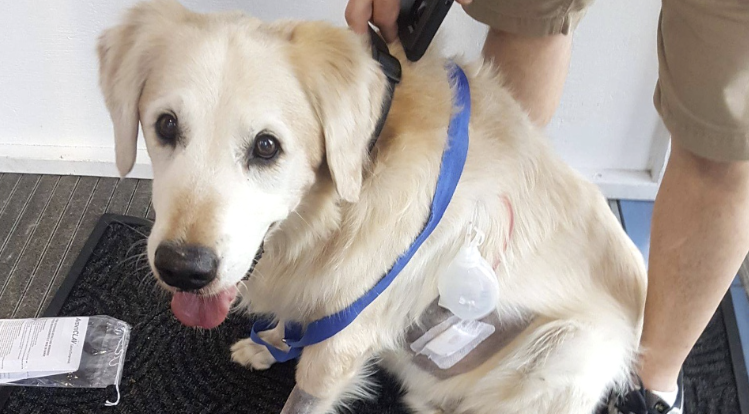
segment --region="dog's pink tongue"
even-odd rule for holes
[[[210,329],[217,327],[226,319],[229,309],[237,294],[237,290],[235,286],[223,291],[217,295],[207,297],[185,292],[179,292],[174,295],[171,302],[171,308],[174,314],[179,321],[186,326]]]

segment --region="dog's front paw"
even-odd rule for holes
[[[246,367],[258,370],[267,370],[275,361],[275,360],[267,348],[252,341],[252,338],[246,338],[235,343],[231,348],[231,357],[234,362]]]

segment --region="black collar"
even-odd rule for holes
[[[382,105],[382,111],[375,128],[369,146],[369,151],[372,151],[382,131],[392,103],[395,87],[401,81],[401,66],[399,60],[390,54],[387,44],[373,28],[369,25],[369,30],[371,38],[373,59],[380,63],[382,69],[388,80],[388,85]]]

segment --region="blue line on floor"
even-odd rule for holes
[[[619,200],[622,223],[627,233],[643,255],[647,263],[648,262],[650,243],[650,231],[653,208],[653,203],[649,201]]]
[[[738,326],[739,334],[741,341],[741,346],[744,356],[749,355],[749,316],[749,301],[743,287],[732,287],[730,291],[736,316],[736,321]],[[749,372],[749,363],[747,366]],[[742,314],[742,318],[738,316]]]

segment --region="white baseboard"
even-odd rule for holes
[[[582,175],[597,185],[608,199],[646,200],[650,201],[654,200],[660,183],[653,180],[653,174],[647,170],[628,170],[604,169],[602,170],[580,170]]]
[[[37,146],[36,146],[0,144],[0,172],[66,175],[75,175],[109,177],[119,177],[114,162],[114,148],[102,147]],[[599,186],[606,197],[612,199],[654,200],[659,184],[654,182],[650,171],[611,170],[595,171],[581,170],[582,175]],[[139,151],[135,167],[128,177],[135,178],[152,179],[151,165],[147,153],[144,149]]]
[[[15,173],[22,173],[111,177],[120,177],[115,165],[115,152],[113,147],[84,147],[62,146],[40,146],[5,144],[0,143],[0,172]],[[146,150],[138,150],[137,160],[132,172],[127,177],[152,179],[151,165]]]

